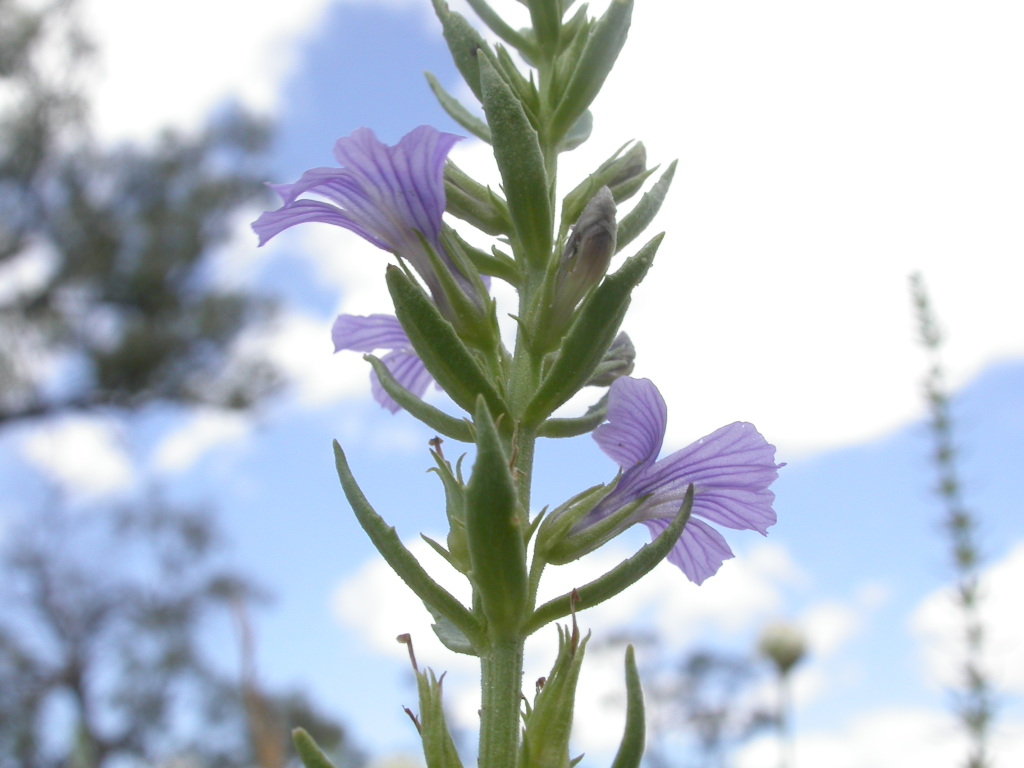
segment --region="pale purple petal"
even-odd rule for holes
[[[339,164],[359,174],[368,186],[388,193],[404,221],[409,222],[431,242],[436,244],[445,203],[443,177],[444,162],[450,149],[460,138],[454,135],[439,132],[428,126],[420,126],[404,136],[396,146],[388,147],[380,143],[369,128],[359,128],[350,137],[339,139],[335,146],[335,155]]]
[[[332,327],[332,338],[336,352],[346,350],[368,353],[381,349],[395,350],[400,349],[411,349],[411,345],[397,318],[392,315],[378,314],[366,316],[359,316],[342,314],[337,317]]]
[[[295,184],[275,185],[285,204],[277,211],[265,213],[253,224],[262,244],[288,227],[307,222],[322,222],[341,226],[355,232],[377,246],[410,259],[424,276],[430,273],[430,263],[419,240],[420,235],[436,248],[445,204],[443,173],[446,156],[459,137],[438,131],[428,126],[420,126],[405,136],[396,146],[390,147],[379,142],[370,128],[359,128],[351,136],[337,140],[335,154],[342,168],[318,168],[307,171]],[[305,193],[318,195],[330,202],[299,199]]]
[[[623,469],[627,470],[637,465],[647,465],[654,461],[661,449],[667,423],[667,408],[664,400],[652,382],[646,379],[620,377],[613,382],[609,391],[607,422],[594,430],[593,437],[601,449]]]
[[[420,359],[412,350],[397,350],[388,353],[381,359],[396,380],[400,384],[407,390],[418,397],[422,397],[433,380]],[[383,407],[395,414],[400,408],[399,404],[391,398],[383,388],[375,371],[371,371],[371,389],[374,399]]]
[[[667,559],[682,570],[689,580],[699,585],[717,572],[725,560],[735,556],[720,533],[702,521],[690,517],[681,536],[669,554]],[[644,521],[651,533],[652,540],[668,527],[669,520],[659,519]]]
[[[736,529],[751,529],[766,535],[768,527],[776,522],[776,515],[773,509],[774,495],[768,488],[777,479],[779,466],[774,461],[775,450],[750,423],[738,422],[726,426],[659,461],[641,473],[622,479],[628,487],[621,490],[633,497],[651,496],[655,502],[649,507],[645,506],[645,517],[659,516],[660,511],[654,506],[681,498],[690,484],[695,486],[694,513],[717,524]]]
[[[594,437],[602,449],[624,469],[614,489],[574,528],[578,533],[632,502],[641,502],[626,525],[642,521],[656,536],[676,515],[691,483],[695,490],[691,517],[669,559],[698,584],[714,573],[732,553],[722,536],[705,521],[733,529],[755,530],[763,534],[775,523],[774,494],[769,488],[783,465],[775,463],[775,450],[751,424],[740,422],[730,424],[661,460],[654,461],[661,447],[666,421],[664,401],[651,381],[621,377],[613,382],[609,397],[608,422],[595,430]]]

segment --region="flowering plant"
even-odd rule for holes
[[[749,423],[733,423],[660,460],[667,419],[667,406],[653,382],[631,378],[635,349],[620,329],[633,291],[649,270],[664,235],[655,235],[609,273],[613,258],[650,225],[671,183],[674,163],[652,183],[642,144],[618,151],[560,200],[556,200],[558,156],[587,140],[592,122],[589,110],[625,41],[633,7],[632,0],[614,0],[600,18],[589,17],[585,5],[569,15],[573,0],[524,0],[533,26],[515,31],[482,0],[469,3],[500,43],[492,45],[463,17],[438,0],[433,4],[456,65],[483,109],[482,120],[429,79],[443,107],[464,130],[491,145],[502,183],[498,192],[472,179],[446,158],[458,137],[420,125],[394,146],[384,145],[366,128],[336,142],[337,168],[311,169],[293,184],[277,185],[283,204],[254,222],[262,243],[295,224],[318,222],[344,226],[397,258],[385,271],[396,315],[339,316],[332,331],[335,348],[366,353],[375,400],[393,412],[403,409],[443,437],[475,445],[475,458],[468,479],[433,446],[432,455],[446,495],[447,541],[433,545],[469,582],[473,600],[466,606],[434,580],[363,496],[340,445],[335,447],[339,478],[358,520],[380,553],[434,616],[437,635],[449,649],[480,658],[482,691],[478,761],[485,768],[570,766],[569,743],[576,683],[585,647],[576,629],[559,629],[560,649],[546,683],[528,705],[521,690],[525,638],[548,624],[619,594],[666,558],[699,585],[733,554],[715,526],[764,532],[776,521],[770,484],[778,477],[773,448]],[[621,470],[609,483],[584,491],[547,513],[530,514],[535,442],[589,434]],[[577,561],[637,522],[649,527],[653,542],[604,575],[537,606],[538,586],[547,566]],[[462,765],[444,719],[439,679],[417,668],[421,711],[417,722],[429,768]],[[626,651],[627,724],[615,766],[638,766],[644,747],[643,701],[632,651]],[[517,290],[516,336],[508,348],[498,331],[496,303],[488,291],[492,278],[509,284]],[[606,390],[582,416],[555,416],[557,410],[587,386]],[[446,222],[444,213],[496,240],[489,252],[471,245]],[[450,415],[422,398],[433,381],[463,413]],[[301,732],[296,740],[308,768],[330,764]],[[525,75],[508,49],[530,65]],[[630,211],[617,219],[617,207],[629,202]]]

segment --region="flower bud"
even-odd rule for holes
[[[608,187],[602,187],[586,205],[568,238],[562,253],[556,276],[551,309],[551,331],[558,333],[567,325],[574,309],[590,290],[599,283],[606,273],[612,256],[615,252],[616,233],[615,204]]]
[[[785,676],[802,660],[806,653],[806,644],[803,634],[794,625],[780,622],[768,625],[762,632],[758,646],[760,653],[768,659],[776,668],[781,676]]]

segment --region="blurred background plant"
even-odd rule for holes
[[[951,595],[958,611],[962,630],[959,664],[959,685],[953,691],[953,708],[968,738],[969,752],[963,764],[968,768],[985,768],[992,765],[989,755],[989,740],[994,714],[993,687],[985,664],[986,636],[981,609],[984,595],[979,578],[986,560],[979,546],[979,517],[965,502],[958,464],[959,449],[955,437],[950,397],[941,356],[944,338],[922,275],[918,273],[910,277],[910,288],[918,325],[920,343],[928,355],[928,369],[922,383],[929,416],[928,426],[933,445],[931,459],[937,478],[934,491],[943,507],[942,527],[951,545],[951,561],[955,582]]]

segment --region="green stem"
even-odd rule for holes
[[[487,653],[481,656],[482,692],[481,725],[478,764],[479,768],[515,768],[518,759],[519,743],[521,694],[522,686],[524,637],[493,638]]]

